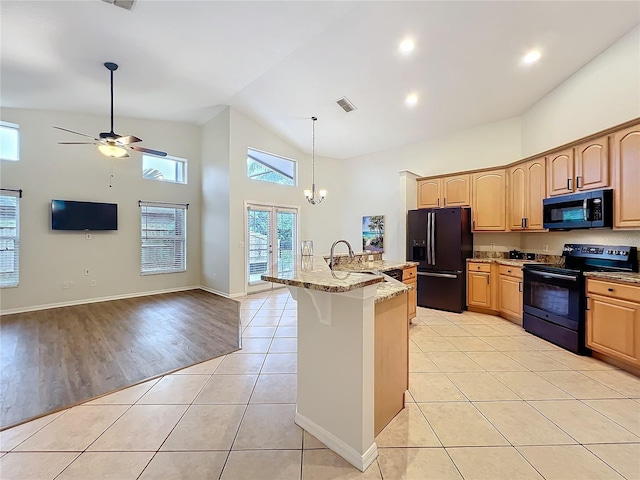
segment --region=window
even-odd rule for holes
[[[143,172],[143,178],[153,180],[187,184],[187,178],[186,171],[187,165],[187,160],[181,158],[168,156],[166,157],[159,157],[151,155],[143,155],[143,160],[142,164]]]
[[[7,190],[3,190],[0,194],[0,288],[19,286],[19,205],[20,191],[16,192]]]
[[[140,202],[141,212],[141,275],[178,272],[186,271],[186,215],[187,205],[181,204],[161,204],[154,202]]]
[[[296,161],[277,156],[256,150],[248,149],[247,158],[247,178],[285,185],[295,186],[297,183],[297,177],[296,173],[297,163]]]
[[[0,159],[4,160],[15,161],[19,161],[19,125],[2,121],[0,121]]]

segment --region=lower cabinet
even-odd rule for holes
[[[522,268],[500,265],[499,268],[499,310],[502,316],[518,323],[522,325],[523,290],[522,275]]]
[[[492,264],[488,263],[480,263],[468,262],[467,285],[467,305],[487,309],[493,309],[492,297],[491,276],[491,270]]]
[[[416,317],[417,311],[417,267],[411,267],[403,270],[403,284],[409,285],[414,288],[408,292],[408,320],[409,322]]]
[[[640,368],[640,286],[636,286],[615,282],[587,279],[587,346],[593,350]]]

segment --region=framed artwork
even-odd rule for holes
[[[377,216],[364,216],[362,220],[362,237],[363,251],[367,251],[371,252],[380,253],[384,252],[384,215],[379,215]]]

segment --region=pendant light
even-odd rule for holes
[[[311,205],[315,205],[319,204],[323,201],[327,194],[327,190],[319,190],[319,194],[316,198],[315,173],[315,122],[317,121],[317,117],[313,116],[315,117],[311,117],[312,122],[312,186],[311,190],[305,189],[304,193],[307,200]]]

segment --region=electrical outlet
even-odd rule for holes
[[[214,273],[212,275],[211,274],[212,280],[216,280],[217,275],[218,274]]]
[[[90,269],[89,267],[85,267],[84,271],[84,275],[87,276],[91,275],[90,274]]]
[[[495,250],[495,243],[491,243],[490,245],[492,250]]]
[[[69,282],[65,281],[62,284],[62,288],[64,289],[68,289],[69,287]]]
[[[548,245],[543,245],[543,251],[546,252],[548,251]]]
[[[86,233],[85,235],[85,239],[87,240],[91,240],[92,237],[91,233]]]
[[[76,286],[76,282],[74,281],[70,281],[69,284],[69,288],[75,288]]]
[[[244,242],[240,242],[239,244],[239,248],[244,248],[245,245]]]
[[[97,284],[96,280],[91,280],[90,284],[92,288],[93,287],[96,287],[97,285]]]

